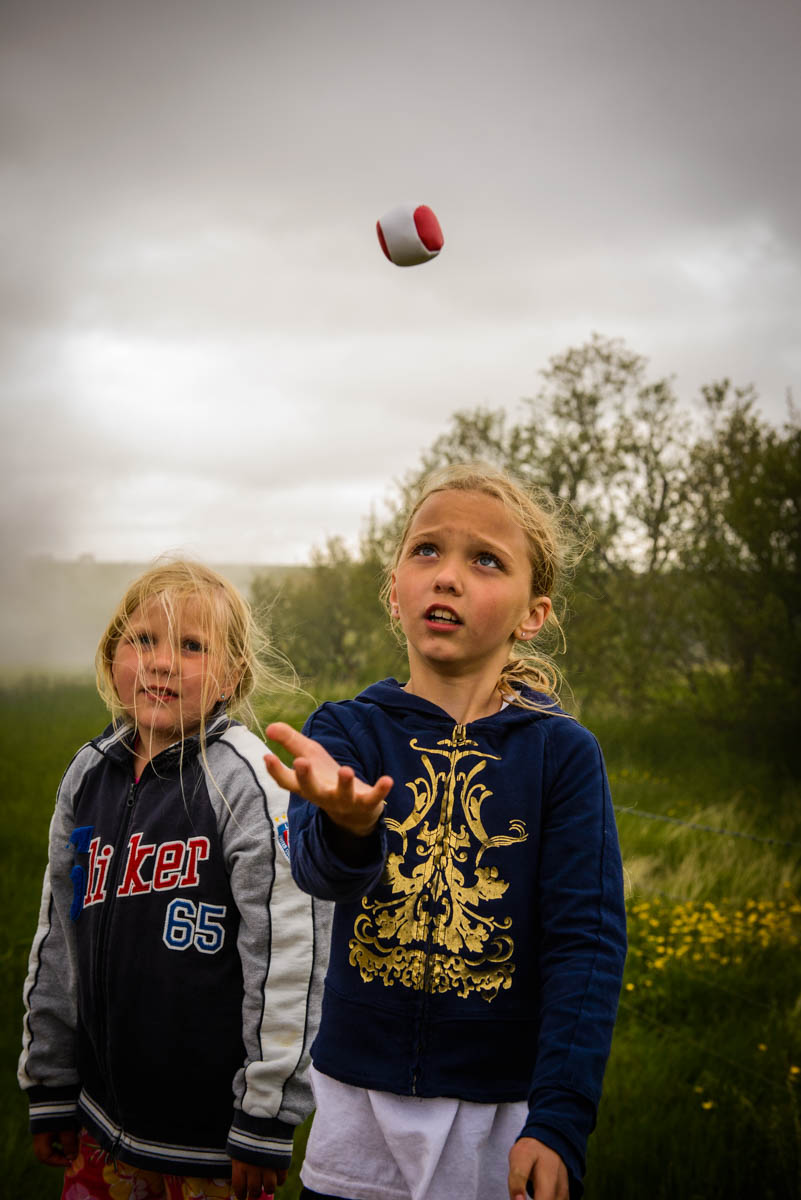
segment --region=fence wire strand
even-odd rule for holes
[[[750,834],[739,831],[723,829],[684,820],[680,818],[652,812],[635,806],[624,806],[614,805],[615,812],[634,816],[650,820],[661,821],[689,828],[698,831],[723,836],[747,840],[753,842],[789,848],[801,848],[801,842],[790,841],[781,839]]]

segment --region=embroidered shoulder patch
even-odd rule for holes
[[[278,843],[288,861],[290,857],[289,838],[289,829],[287,816],[284,814],[279,818],[275,819],[275,824]]]

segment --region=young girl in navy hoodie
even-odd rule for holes
[[[555,671],[530,643],[554,618],[553,604],[566,547],[554,506],[489,467],[471,464],[449,468],[426,481],[408,516],[387,582],[386,599],[408,645],[409,679],[378,682],[351,701],[323,704],[308,721],[303,734],[277,723],[266,731],[294,757],[292,770],[270,755],[266,765],[277,782],[294,793],[289,812],[293,872],[302,889],[337,903],[321,1025],[312,1049],[316,1112],[302,1173],[304,1196],[370,1200],[497,1200],[507,1192],[512,1199],[560,1200],[581,1195],[586,1139],[593,1128],[616,1012],[625,954],[625,922],[620,855],[606,773],[597,740],[557,705]]]

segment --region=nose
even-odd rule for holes
[[[434,590],[438,592],[446,592],[450,594],[461,594],[462,588],[462,580],[458,565],[451,556],[441,558],[434,582]]]
[[[150,647],[143,657],[145,667],[150,670],[162,675],[168,675],[172,672],[175,662],[175,654],[172,646],[164,642],[159,642],[158,644]]]

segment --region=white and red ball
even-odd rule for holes
[[[428,206],[405,204],[391,209],[377,223],[377,232],[380,245],[387,258],[396,265],[406,267],[427,262],[438,255],[444,243],[442,231],[436,216]]]

